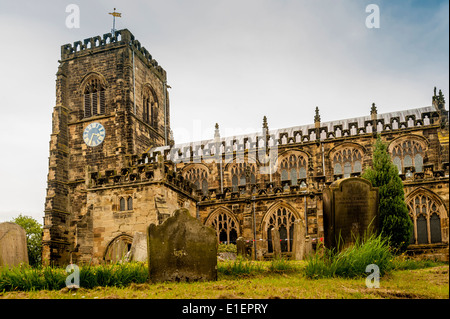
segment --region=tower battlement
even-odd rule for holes
[[[145,47],[141,46],[140,42],[136,40],[133,34],[128,29],[123,29],[115,32],[115,36],[111,33],[107,33],[102,36],[98,36],[87,38],[82,41],[77,41],[72,44],[68,43],[61,46],[61,57],[62,61],[71,59],[85,55],[92,54],[128,45],[132,48],[137,56],[148,66],[153,68],[164,81],[166,80],[166,72],[151,55]]]

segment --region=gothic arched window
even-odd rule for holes
[[[392,158],[393,162],[399,169],[399,174],[405,169],[409,167],[414,167],[415,172],[423,172],[423,161],[425,145],[422,141],[407,139],[409,140],[403,140],[397,143],[390,147],[390,151]]]
[[[233,192],[238,192],[238,186],[245,186],[248,180],[252,184],[256,184],[256,168],[255,164],[245,163],[234,163],[227,169],[230,173],[231,179],[231,185]]]
[[[101,114],[105,114],[106,110],[105,97],[105,89],[99,78],[93,77],[87,81],[84,87],[84,117],[89,117]]]
[[[153,90],[149,85],[146,85],[143,90],[143,121],[148,124],[156,128],[157,127],[158,109],[158,104],[156,95]]]
[[[426,193],[420,193],[409,198],[407,202],[408,203],[409,213],[414,225],[413,237],[411,239],[411,243],[422,244],[438,243],[442,242],[441,223],[439,209],[440,203]]]
[[[126,202],[125,198],[121,197],[120,200],[120,211],[125,211],[126,209]]]
[[[203,194],[206,195],[208,194],[208,172],[202,167],[194,166],[186,171],[183,175],[185,179],[191,182],[195,186],[197,190],[201,189]]]
[[[281,159],[281,181],[285,181],[290,180],[292,185],[298,185],[298,179],[305,179],[307,176],[307,157],[302,155],[296,154],[290,154]]]
[[[344,178],[350,177],[352,173],[362,173],[362,154],[360,150],[352,147],[345,147],[334,153],[333,157],[333,161],[334,175],[339,175],[343,174]]]
[[[268,243],[268,251],[269,253],[273,252],[272,240],[271,229],[274,228],[279,232],[281,247],[282,252],[288,252],[292,251],[292,244],[293,240],[294,226],[295,216],[289,209],[284,207],[280,207],[271,213],[268,217],[266,228]]]
[[[238,237],[238,225],[236,220],[228,213],[224,211],[220,211],[220,212],[216,214],[210,219],[206,220],[206,225],[212,227],[216,232],[219,243],[230,244],[235,244]]]

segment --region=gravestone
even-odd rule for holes
[[[306,231],[305,222],[302,220],[298,219],[294,221],[294,232],[293,239],[292,252],[292,256],[294,260],[303,260],[305,256],[305,252]]]
[[[274,228],[272,228],[271,231],[272,244],[274,257],[276,258],[280,258],[281,256],[281,248],[280,237],[278,229]]]
[[[141,232],[135,232],[132,243],[130,251],[130,261],[134,261],[143,262],[147,261],[148,256],[147,241],[147,237],[145,233]]]
[[[0,223],[0,268],[5,266],[9,268],[29,263],[27,248],[26,233],[24,229],[20,226],[14,223],[10,222]]]
[[[179,281],[191,282],[192,281],[206,281],[217,280],[217,251],[218,247],[217,236],[215,232],[212,228],[202,225],[200,221],[190,215],[187,209],[182,208],[175,211],[174,215],[166,220],[160,225],[151,224],[148,228],[147,240],[148,250],[148,257],[149,277],[152,282]]]
[[[311,236],[306,236],[305,241],[305,247],[304,254],[304,258],[308,257],[313,251],[312,245],[312,241],[310,237]]]
[[[236,242],[237,254],[237,255],[247,259],[251,258],[252,254],[252,242],[248,241],[250,240],[246,240],[242,237],[238,237]]]
[[[366,232],[371,233],[376,233],[378,229],[379,218],[378,213],[378,188],[374,188],[368,180],[357,177],[353,177],[338,180],[332,183],[329,187],[324,190],[323,195],[325,246],[330,248],[335,247],[343,248],[353,243],[357,237],[362,238]]]

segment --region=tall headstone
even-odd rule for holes
[[[141,232],[135,232],[134,234],[132,243],[130,251],[130,261],[134,261],[143,262],[147,261],[148,256],[147,241],[147,237],[145,233]]]
[[[294,260],[300,260],[304,259],[305,255],[305,249],[306,231],[305,222],[302,220],[298,219],[294,221],[294,232],[292,250],[292,255]]]
[[[280,258],[281,256],[281,247],[279,231],[275,228],[272,228],[271,231],[272,242],[273,252],[275,258]]]
[[[27,248],[26,233],[24,229],[20,226],[14,223],[10,222],[0,223],[0,268],[5,266],[9,268],[29,263]]]
[[[353,177],[338,180],[334,182],[327,188],[323,191],[325,246],[342,248],[349,245],[354,242],[357,237],[362,238],[366,232],[373,233],[378,231],[379,216],[378,215],[378,188],[374,188],[368,180],[357,177]]]
[[[166,220],[160,225],[151,224],[148,228],[147,245],[148,243],[148,257],[149,277],[152,282],[179,281],[191,282],[192,281],[206,281],[217,280],[217,251],[218,247],[217,236],[215,232],[212,228],[202,225],[200,221],[190,215],[187,209],[182,208],[175,211],[174,215]]]

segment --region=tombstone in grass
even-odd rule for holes
[[[304,254],[304,258],[308,257],[313,251],[312,245],[312,241],[310,237],[311,236],[306,236],[305,241],[305,247]]]
[[[292,252],[292,256],[294,260],[303,260],[306,254],[306,228],[304,220],[300,220],[298,219],[294,221],[294,232],[293,239]]]
[[[217,236],[215,232],[212,228],[202,225],[200,221],[190,215],[187,209],[182,208],[175,211],[174,215],[166,220],[160,225],[151,224],[148,228],[147,238],[148,252],[148,264],[150,281],[155,282],[174,281],[178,282],[207,281],[217,280],[217,251],[218,247]]]
[[[26,233],[24,229],[20,226],[14,223],[10,222],[0,223],[0,268],[5,267],[11,268],[23,264],[28,264],[29,262],[27,248]]]
[[[281,248],[280,237],[278,229],[274,228],[272,228],[271,231],[272,244],[273,250],[273,254],[274,258],[281,258]]]
[[[324,233],[325,246],[331,248],[344,248],[354,243],[356,238],[363,238],[365,234],[372,234],[378,232],[379,219],[378,212],[378,188],[372,187],[370,181],[357,177],[353,177],[338,180],[332,183],[329,187],[324,190],[323,195],[324,223]]]
[[[148,256],[147,241],[147,237],[145,233],[141,232],[135,232],[132,243],[130,251],[130,261],[134,261],[143,262],[147,261]]]
[[[247,259],[251,258],[252,254],[252,242],[248,240],[246,240],[242,237],[238,237],[236,242],[237,254],[237,255]]]

